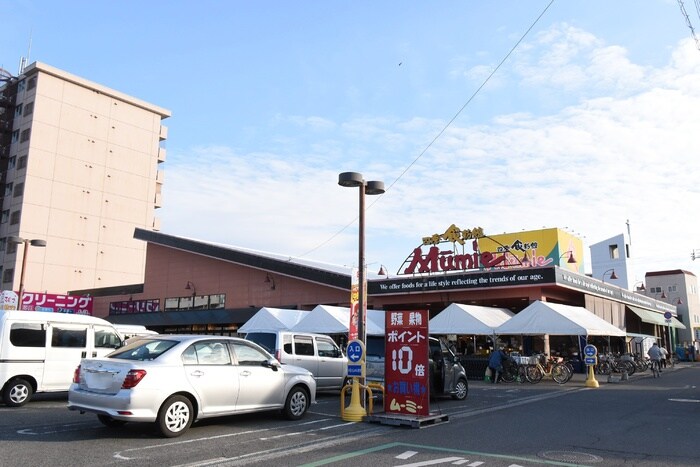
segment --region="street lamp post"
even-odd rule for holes
[[[377,195],[385,193],[384,183],[381,181],[365,181],[361,173],[353,172],[344,172],[339,174],[338,185],[345,187],[355,187],[359,188],[359,226],[358,233],[359,239],[358,266],[359,270],[358,327],[358,337],[364,345],[366,341],[366,328],[365,324],[366,306],[366,286],[365,253],[365,195]]]
[[[20,244],[24,244],[24,248],[21,268],[19,290],[19,304],[18,309],[21,309],[23,294],[24,294],[25,284],[24,284],[27,260],[29,246],[46,247],[46,241],[41,239],[26,239],[16,236],[11,236],[7,238],[8,243]]]

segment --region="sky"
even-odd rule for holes
[[[541,0],[409,2],[401,1],[188,1],[0,0],[4,33],[0,37],[0,66],[16,75],[21,57],[47,64],[170,110],[173,116],[163,121],[168,130],[163,207],[157,211],[163,233],[339,265],[358,265],[358,190],[338,186],[338,174],[349,171],[386,183],[386,194],[366,197],[365,245],[367,269],[372,272],[384,265],[393,275],[425,236],[443,232],[453,223],[462,229],[482,227],[488,235],[556,227],[579,236],[586,247],[629,231],[634,281],[643,280],[646,272],[681,268],[700,276],[700,161],[700,51],[677,0]],[[700,35],[700,15],[693,2],[684,2],[690,24]]]

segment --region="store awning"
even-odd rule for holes
[[[674,317],[671,318],[671,322],[667,323],[664,317],[661,313],[657,313],[652,311],[637,307],[627,305],[628,308],[639,317],[643,322],[665,326],[669,326],[680,329],[686,329],[685,325],[678,320]]]
[[[586,309],[581,307],[539,301],[535,301],[500,326],[495,329],[495,335],[564,335],[597,336],[625,336],[625,332]]]

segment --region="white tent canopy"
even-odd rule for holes
[[[625,336],[625,332],[599,317],[585,308],[559,304],[536,301],[528,306],[495,330],[496,335],[575,335],[598,336]]]
[[[498,308],[452,303],[429,321],[429,334],[487,335],[493,335],[496,328],[509,320],[514,315],[510,311],[504,308]]]
[[[293,327],[292,330],[302,332],[309,332],[325,334],[339,334],[348,333],[349,322],[350,318],[350,309],[348,308],[326,305],[318,305]],[[367,327],[366,331],[368,335],[384,335],[384,312],[380,310],[367,310]]]
[[[272,308],[264,307],[257,312],[243,325],[238,330],[239,333],[244,333],[266,331],[289,330],[304,318],[310,312],[302,310]]]

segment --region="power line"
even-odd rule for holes
[[[683,0],[677,0],[679,5],[680,10],[686,21],[686,23],[696,44],[696,48],[700,49],[700,41],[696,35],[695,31],[684,5]],[[700,2],[697,0],[695,0],[695,5],[699,18],[700,16]]]
[[[404,176],[447,130],[490,80],[517,48],[548,10],[555,0],[551,0],[543,10],[498,64],[469,98],[446,124],[417,156],[386,189],[385,193],[376,197],[374,201],[369,204],[366,209],[370,209],[375,204]],[[303,257],[315,251],[330,242],[358,220],[359,215],[337,232],[323,242],[298,257]]]

